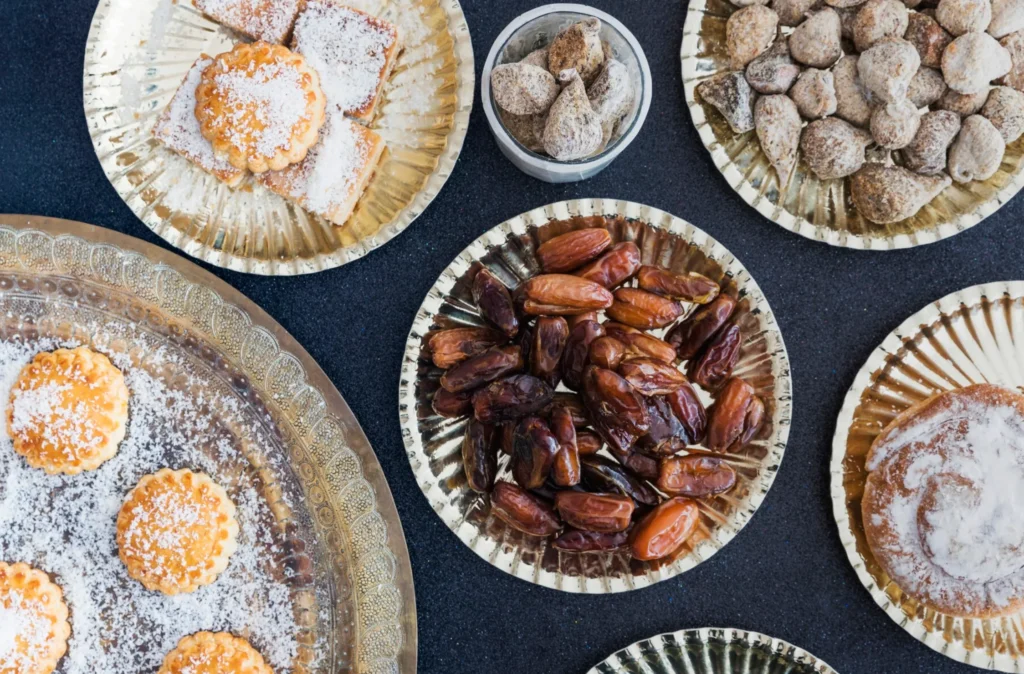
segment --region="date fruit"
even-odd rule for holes
[[[589,320],[592,321],[599,322],[599,315],[597,311],[589,311],[583,313],[572,315],[567,318],[567,319],[571,331],[578,323]]]
[[[462,455],[466,477],[470,488],[477,492],[485,492],[490,491],[494,484],[497,473],[497,460],[494,427],[481,423],[471,418],[467,425],[462,444]]]
[[[591,366],[584,372],[583,381],[584,387],[583,398],[593,420],[603,426],[620,428],[634,435],[641,435],[647,431],[649,424],[646,407],[639,393],[621,376],[610,370]]]
[[[505,342],[504,336],[497,331],[490,328],[480,327],[464,327],[442,330],[432,335],[428,341],[428,346],[435,366],[442,369],[447,369],[473,356],[477,355]]]
[[[589,361],[589,347],[597,339],[605,334],[604,328],[595,321],[585,321],[576,325],[571,331],[562,357],[562,373],[563,381],[567,387],[575,391],[581,391],[583,383],[582,378]]]
[[[699,520],[699,508],[695,501],[682,497],[675,497],[658,505],[641,520],[633,530],[630,539],[630,549],[635,560],[648,561],[664,558],[678,550],[695,531]]]
[[[533,330],[533,344],[531,350],[530,370],[532,375],[544,381],[553,388],[557,386],[561,378],[560,367],[562,355],[569,335],[569,327],[565,319],[560,316],[541,316],[537,320]]]
[[[700,304],[706,304],[712,301],[719,293],[719,285],[711,279],[696,272],[688,272],[684,274],[676,274],[662,268],[643,264],[638,271],[637,280],[641,289],[674,299]]]
[[[544,408],[551,400],[553,393],[551,388],[540,380],[529,375],[513,375],[499,380],[476,392],[472,399],[475,419],[483,423],[494,424],[512,421],[535,413]]]
[[[620,375],[641,394],[648,396],[669,394],[683,386],[687,381],[682,372],[671,366],[656,360],[647,358],[638,358],[623,362],[618,369]]]
[[[579,430],[576,435],[577,448],[579,456],[587,456],[597,454],[603,446],[604,442],[598,434],[592,431],[586,430]]]
[[[641,259],[640,250],[634,242],[622,242],[613,246],[599,258],[581,270],[576,273],[579,277],[595,282],[608,289],[613,288],[623,283],[635,274],[639,268]]]
[[[604,492],[614,491],[628,496],[638,503],[650,506],[656,505],[660,500],[656,491],[647,484],[629,473],[621,466],[600,455],[582,457],[581,464],[584,481],[588,487]]]
[[[563,274],[544,274],[532,278],[525,282],[524,287],[525,296],[524,309],[527,314],[536,315],[570,315],[589,311],[606,309],[611,306],[614,299],[611,293],[599,284],[575,276]]]
[[[742,338],[739,326],[733,323],[722,328],[708,343],[705,348],[697,358],[689,362],[687,374],[691,381],[711,391],[717,390],[730,376],[739,358]]]
[[[494,348],[465,360],[447,371],[440,379],[441,386],[450,392],[454,393],[476,389],[509,373],[522,369],[521,349],[517,346]]]
[[[472,288],[472,296],[483,317],[495,326],[509,338],[515,337],[519,328],[518,320],[511,295],[507,287],[489,270],[485,268],[480,268],[474,278]]]
[[[654,396],[645,398],[650,424],[648,432],[637,440],[637,448],[645,454],[657,458],[671,456],[687,448],[688,441],[687,432],[685,428],[675,415],[670,404],[665,396]]]
[[[553,540],[552,546],[557,549],[572,552],[584,552],[613,550],[624,546],[628,541],[629,534],[625,531],[612,533],[602,533],[590,531],[583,531],[576,529],[568,529]]]
[[[635,328],[648,330],[662,328],[668,325],[680,317],[683,313],[683,307],[679,302],[636,288],[620,288],[614,292],[614,301],[611,306],[607,308],[607,315],[613,320]]]
[[[665,341],[626,325],[612,321],[606,321],[604,325],[607,336],[615,338],[627,346],[626,358],[647,357],[672,365],[676,358],[676,352],[675,347]]]
[[[524,489],[535,489],[541,487],[547,479],[559,449],[558,441],[546,423],[540,417],[526,417],[517,424],[513,436],[513,449],[512,472],[516,483]]]
[[[629,527],[635,506],[632,499],[625,495],[567,491],[562,491],[555,496],[555,507],[566,524],[578,529],[603,533],[611,533],[623,531]]]
[[[573,420],[572,414],[566,407],[556,406],[550,417],[550,428],[558,443],[559,447],[552,467],[551,476],[556,485],[564,487],[576,486],[580,481],[581,476],[580,459],[578,450],[576,429]]]
[[[550,420],[552,413],[559,407],[565,408],[571,415],[574,426],[578,429],[586,427],[590,425],[590,421],[583,402],[578,394],[571,392],[556,392],[553,397],[551,402],[541,414]]]
[[[435,393],[432,403],[432,408],[435,413],[443,417],[454,418],[462,416],[471,413],[472,409],[471,399],[474,391],[450,392],[443,388],[439,388]]]
[[[709,411],[709,419],[706,445],[715,452],[737,451],[751,439],[761,427],[765,413],[764,403],[756,396],[752,385],[739,378],[732,378],[724,386]]]
[[[698,498],[726,492],[735,485],[737,477],[735,470],[721,458],[695,454],[684,457],[665,458],[661,463],[657,485],[660,490],[670,495]]]
[[[607,230],[599,228],[592,228],[573,231],[555,237],[540,245],[537,249],[536,253],[542,269],[548,273],[568,272],[574,270],[599,256],[611,243],[611,235]]]
[[[498,482],[491,493],[491,513],[515,529],[529,535],[540,536],[548,536],[562,530],[562,525],[554,509],[537,497],[509,482]]]
[[[675,417],[685,430],[684,440],[686,444],[691,445],[701,442],[705,436],[707,428],[707,413],[696,392],[690,383],[686,382],[681,388],[667,395],[666,399],[670,406]]]
[[[666,337],[667,342],[674,346],[680,359],[687,360],[697,355],[701,350],[706,342],[722,328],[733,313],[737,303],[735,299],[728,295],[718,295],[715,300],[697,310],[693,315],[670,330]]]
[[[589,354],[589,361],[596,366],[612,370],[617,370],[626,352],[626,346],[620,341],[612,337],[606,336],[597,339],[590,345]]]

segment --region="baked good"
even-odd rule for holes
[[[258,178],[261,183],[274,192],[308,210],[338,225],[342,225],[347,221],[375,170],[386,145],[381,137],[371,130],[344,117],[339,113],[333,112],[328,115],[328,121],[321,133],[321,141],[311,149],[305,160],[282,171],[274,171],[261,174]]]
[[[317,134],[324,121],[325,100],[316,71],[310,67],[302,56],[278,45],[258,42],[236,45],[232,51],[218,55],[204,71],[196,91],[196,114],[202,134],[212,145],[215,155],[225,159],[236,168],[247,168],[255,173],[281,169],[304,158],[308,150],[317,140]]]
[[[260,653],[253,648],[246,640],[224,632],[214,633],[204,631],[182,638],[177,645],[165,658],[157,674],[273,674]]]
[[[169,595],[192,592],[199,587],[213,582],[226,567],[237,546],[238,525],[235,519],[235,507],[223,488],[212,481],[208,476],[185,469],[174,471],[165,468],[154,474],[143,477],[126,498],[118,514],[116,535],[120,557],[130,575],[150,590],[158,590]]]
[[[215,21],[243,34],[253,39],[278,44],[283,44],[291,32],[299,7],[299,0],[194,0],[195,7]]]
[[[866,540],[877,562],[904,592],[943,613],[963,617],[991,618],[1016,612],[1024,605],[1024,394],[987,383],[939,393],[899,414],[873,442],[866,463],[868,474],[862,506]]]
[[[192,66],[168,106],[160,116],[153,130],[153,135],[163,144],[232,187],[238,185],[246,174],[245,170],[234,167],[224,159],[215,156],[211,144],[202,134],[195,112],[196,102],[195,93],[200,81],[202,73],[214,60],[203,53]]]
[[[7,427],[15,452],[25,457],[29,464],[50,474],[61,473],[72,475],[96,468],[115,455],[126,430],[129,392],[122,373],[103,355],[83,346],[71,350],[63,349],[37,354],[33,361],[23,368],[11,390],[7,416]]]
[[[400,50],[399,30],[389,22],[330,0],[304,0],[302,10],[297,19],[292,40],[292,50],[303,55],[320,76],[320,81],[329,105],[334,106],[345,114],[365,123],[372,119],[380,93],[392,70]]]
[[[50,581],[47,575],[23,563],[7,564],[0,561],[0,674],[48,674],[54,670],[67,649],[67,641],[70,635],[69,614],[60,587]]]

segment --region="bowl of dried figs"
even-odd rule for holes
[[[416,479],[434,510],[464,543],[494,566],[531,582],[570,592],[610,593],[643,587],[687,571],[720,550],[750,519],[772,484],[787,442],[791,412],[791,380],[785,346],[767,302],[754,280],[727,250],[696,227],[656,209],[623,201],[577,200],[548,205],[504,222],[475,241],[443,272],[418,312],[408,339],[400,389],[400,416],[406,448]]]
[[[687,15],[681,58],[687,102],[700,137],[731,186],[763,215],[799,234],[835,245],[877,249],[903,248],[941,240],[976,224],[1014,196],[1024,182],[1021,169],[1024,141],[1024,8],[1004,0],[741,0],[694,0]]]

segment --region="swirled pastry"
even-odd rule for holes
[[[257,42],[250,44],[239,44],[232,51],[218,55],[204,71],[196,91],[196,115],[202,134],[212,145],[215,155],[225,159],[236,168],[247,168],[255,173],[281,169],[304,158],[309,148],[317,141],[318,132],[324,121],[325,100],[316,71],[309,67],[304,58],[282,46]]]
[[[7,418],[7,427],[15,451],[26,458],[28,464],[52,474],[58,473],[73,474],[95,469],[116,454],[118,446],[125,434],[128,409],[129,392],[122,373],[103,355],[84,347],[71,350],[63,349],[37,354],[33,361],[23,368],[11,390]]]
[[[874,441],[865,463],[869,472],[862,507],[866,539],[876,561],[904,592],[943,613],[964,617],[997,617],[1024,608],[1024,396],[1012,390],[984,383],[938,394],[901,413]]]
[[[237,546],[238,525],[235,519],[235,507],[224,490],[204,474],[183,470],[163,469],[154,474],[145,476],[128,495],[118,514],[116,532],[119,554],[130,575],[150,590],[158,590],[169,595],[192,592],[199,587],[213,582],[226,567]]]
[[[54,670],[67,649],[67,641],[70,634],[69,613],[60,588],[48,579],[46,574],[21,563],[9,565],[0,561],[0,674],[48,674]]]
[[[158,674],[272,674],[271,668],[266,664],[262,655],[245,640],[226,633],[199,632],[181,639],[175,649],[166,655]]]

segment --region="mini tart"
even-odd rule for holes
[[[120,558],[127,568],[129,575],[140,582],[148,589],[171,595],[193,592],[200,586],[212,583],[226,567],[237,546],[238,525],[235,516],[235,508],[224,489],[205,475],[184,469],[175,471],[165,468],[154,474],[145,476],[128,495],[118,514],[116,532]]]
[[[166,655],[158,674],[273,674],[272,670],[266,663],[262,655],[244,639],[223,632],[213,633],[204,631],[181,639],[175,649]]]
[[[72,475],[95,469],[115,455],[119,444],[125,436],[129,393],[123,374],[103,355],[84,347],[79,347],[72,350],[62,349],[37,354],[33,361],[23,368],[11,390],[7,416],[7,427],[15,452],[24,456],[31,467],[40,468],[50,474],[62,473]]]
[[[0,674],[48,674],[56,669],[58,663],[67,650],[67,642],[71,631],[68,619],[68,608],[63,599],[60,587],[50,581],[46,574],[23,563],[9,565],[0,561]]]
[[[247,168],[255,173],[282,169],[303,159],[310,147],[316,143],[319,129],[323,125],[326,102],[318,76],[302,56],[278,45],[258,42],[250,44],[239,44],[232,51],[221,54],[204,71],[195,93],[196,103],[195,113],[203,137],[210,141],[215,155],[239,169]]]

